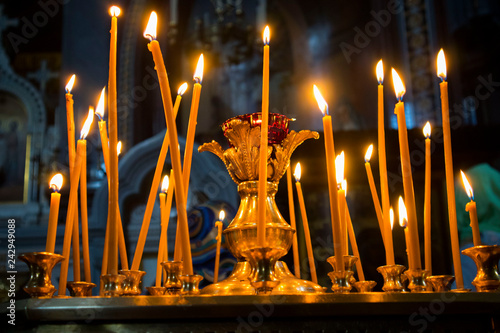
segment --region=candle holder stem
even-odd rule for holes
[[[92,289],[96,286],[94,283],[82,281],[69,281],[71,282],[67,282],[67,288],[70,292],[70,296],[75,297],[85,297],[92,296]]]
[[[405,268],[404,266],[395,264],[397,265],[387,265],[378,267],[377,270],[384,278],[384,284],[382,290],[386,292],[402,292],[404,289],[401,278],[401,276]]]
[[[426,291],[427,287],[426,279],[429,272],[423,269],[410,269],[406,271],[405,272],[406,277],[407,275],[409,281],[408,288],[409,288],[411,292],[422,292]]]
[[[100,276],[101,282],[101,286],[102,286],[101,290],[102,296],[117,297],[121,296],[123,293],[123,286],[126,276],[121,274],[108,274]]]
[[[462,253],[473,259],[477,267],[477,274],[475,278],[472,282],[478,292],[496,292],[500,286],[500,277],[498,267],[500,256],[500,246],[496,245],[479,245],[463,250]]]
[[[204,278],[200,275],[196,274],[191,274],[193,275],[179,275],[179,279],[181,280],[182,284],[181,294],[184,295],[198,295],[200,292],[199,288],[199,284],[203,279]]]
[[[182,273],[183,267],[183,263],[180,261],[166,261],[161,263],[163,269],[165,274],[165,278],[164,287],[166,288],[165,295],[179,295],[181,291],[182,287],[182,281],[178,278]]]
[[[140,286],[142,278],[146,273],[145,271],[137,270],[121,270],[118,272],[126,277],[123,284],[123,296],[132,296],[141,294],[141,290]]]
[[[18,258],[28,265],[30,272],[30,278],[24,289],[32,298],[51,298],[56,290],[51,281],[51,277],[52,271],[55,265],[64,259],[63,255],[47,252],[33,252],[20,255]]]

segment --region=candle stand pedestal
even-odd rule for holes
[[[167,295],[176,295],[180,294],[182,287],[182,282],[179,277],[182,273],[183,267],[183,263],[180,261],[166,261],[161,263],[163,269],[165,274],[165,278],[164,287],[166,288],[165,293]]]
[[[251,284],[255,289],[257,294],[270,294],[274,288],[280,284],[280,281],[277,277],[275,271],[275,265],[277,261],[283,254],[280,249],[266,248],[255,248],[245,252],[244,255],[248,260],[252,269],[248,278]]]
[[[230,275],[224,280],[217,283],[211,284],[205,287],[201,291],[201,295],[253,295],[256,293],[254,287],[250,283],[248,278],[251,272],[251,267],[249,261],[238,261],[235,265]]]
[[[51,281],[51,277],[52,271],[55,265],[64,259],[63,255],[47,252],[31,252],[29,253],[21,254],[18,258],[28,265],[30,273],[30,278],[24,289],[31,297],[40,298],[49,298],[53,296],[56,290]]]
[[[123,293],[123,286],[126,276],[121,274],[107,274],[101,276],[100,280],[102,288],[101,287],[102,296],[117,297],[121,296]]]
[[[386,292],[401,292],[405,290],[402,283],[401,276],[404,270],[405,270],[405,266],[399,265],[395,265],[386,265],[378,267],[377,270],[384,278],[384,284],[382,290]]]
[[[200,292],[199,288],[199,284],[203,279],[204,278],[200,275],[196,274],[191,274],[193,275],[179,275],[179,279],[182,281],[181,295],[198,295]]]
[[[141,294],[141,290],[140,286],[142,278],[146,273],[145,271],[135,270],[120,270],[118,273],[125,276],[125,279],[123,283],[123,295],[126,296],[137,295]]]
[[[68,282],[67,283],[67,288],[70,293],[70,296],[75,297],[85,297],[92,296],[92,289],[97,285],[95,284],[90,282],[80,281],[70,281]]]
[[[477,267],[477,274],[475,278],[472,282],[478,292],[494,292],[498,290],[500,286],[500,277],[498,267],[500,256],[500,246],[496,245],[479,245],[463,250],[462,253],[473,259]]]
[[[423,292],[427,290],[427,285],[426,280],[428,273],[429,272],[423,269],[410,269],[404,272],[404,273],[408,278],[409,282],[408,284],[408,288],[412,292]]]
[[[149,286],[151,287],[146,287],[147,292],[148,290],[149,295],[154,296],[161,296],[165,294],[166,288],[164,287]]]
[[[438,275],[436,276],[430,276],[426,278],[426,281],[429,286],[433,288],[431,289],[436,292],[443,292],[450,291],[451,289],[451,285],[455,279],[455,277],[451,275]]]
[[[354,283],[353,284],[353,285],[359,294],[360,293],[372,292],[377,283],[374,281],[366,280],[364,281],[358,281]]]
[[[330,278],[332,282],[332,286],[331,288],[334,293],[348,293],[351,291],[352,287],[351,278],[352,280],[354,272],[345,270],[343,271],[337,271],[329,272],[328,275]]]

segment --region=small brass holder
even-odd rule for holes
[[[451,285],[455,279],[455,277],[451,275],[438,275],[436,276],[430,276],[426,278],[426,281],[428,285],[430,285],[435,292],[446,292],[451,290]]]
[[[29,253],[21,254],[18,258],[23,261],[28,265],[30,272],[30,278],[24,289],[32,298],[51,298],[54,294],[56,290],[51,281],[51,277],[52,271],[56,264],[64,259],[63,255],[47,252],[31,252]]]
[[[352,285],[351,280],[353,277],[354,272],[350,271],[332,271],[334,272],[329,272],[328,275],[330,278],[332,282],[332,291],[336,293],[348,293],[352,290]]]
[[[366,280],[364,281],[358,281],[353,283],[354,286],[357,291],[357,292],[361,293],[372,292],[374,287],[377,285],[376,281]]]
[[[384,278],[384,284],[382,290],[386,292],[400,292],[404,291],[404,288],[402,282],[401,276],[404,270],[405,270],[405,266],[394,264],[396,265],[386,265],[378,267],[377,270]]]
[[[473,259],[477,268],[477,274],[475,278],[472,282],[478,292],[496,292],[500,286],[500,277],[498,268],[498,264],[500,259],[500,246],[496,245],[479,245],[463,250],[462,253]]]
[[[68,282],[67,283],[67,288],[70,292],[70,296],[75,297],[85,297],[92,296],[92,288],[96,287],[96,284],[90,282],[80,281],[70,281]]]
[[[246,251],[244,255],[247,257],[252,269],[249,278],[250,283],[255,289],[257,294],[270,294],[274,288],[280,284],[280,282],[275,273],[275,266],[277,261],[282,255],[282,250],[266,247],[261,248],[256,248]]]
[[[163,296],[165,293],[166,289],[167,288],[163,287],[149,286],[151,287],[146,287],[146,288],[148,292],[151,296]]]
[[[353,285],[356,281],[354,277],[354,273],[355,265],[358,259],[358,257],[350,255],[344,255],[344,270],[347,271],[353,272],[353,273],[350,278],[349,284]],[[330,256],[332,257],[327,258],[327,262],[332,266],[333,270],[333,271],[337,271],[336,259],[335,256]],[[332,282],[333,284],[333,279]]]
[[[166,288],[165,295],[179,295],[181,291],[182,287],[182,281],[178,278],[182,273],[183,267],[183,263],[180,261],[166,261],[161,263],[165,274],[165,278],[164,287]]]
[[[132,296],[141,294],[141,290],[140,285],[142,278],[146,273],[145,271],[137,270],[121,270],[118,272],[126,277],[123,283],[123,296]]]
[[[204,278],[200,275],[196,274],[191,274],[193,275],[179,275],[179,279],[181,280],[182,284],[181,295],[196,295],[200,294],[199,285],[199,284],[203,279]]]
[[[105,275],[101,275],[100,279],[102,287],[101,292],[102,290],[102,296],[117,297],[121,296],[123,293],[123,286],[126,276],[121,274],[107,274]]]
[[[421,269],[409,269],[404,272],[406,276],[407,276],[409,281],[408,288],[409,288],[411,292],[423,292],[427,290],[427,286],[426,279],[429,272],[427,270]]]

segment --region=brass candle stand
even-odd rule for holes
[[[335,256],[327,257],[327,262],[333,267],[333,271],[328,274],[332,282],[332,291],[339,293],[347,293],[351,291],[353,285],[356,281],[354,277],[354,270],[355,264],[358,259],[356,256],[348,255],[344,255],[344,266],[342,270],[338,269],[336,260]]]
[[[496,292],[500,286],[500,277],[498,267],[500,256],[500,246],[496,245],[479,245],[463,250],[462,253],[473,259],[477,268],[477,274],[475,278],[472,282],[478,292]]]
[[[382,286],[382,290],[386,292],[401,292],[405,290],[402,283],[402,274],[405,269],[405,266],[394,264],[396,265],[386,265],[378,267],[377,270],[383,277],[384,281],[384,285]]]
[[[62,255],[48,252],[31,252],[29,253],[21,254],[18,258],[28,265],[30,272],[30,278],[24,289],[32,298],[49,298],[53,296],[56,290],[51,281],[52,271],[56,264],[60,262],[65,258]]]
[[[430,276],[426,278],[426,280],[427,284],[431,287],[433,291],[438,292],[443,292],[450,291],[451,289],[451,285],[455,279],[455,277],[451,275],[438,275],[436,276]]]
[[[130,296],[137,295],[141,294],[141,290],[140,286],[142,278],[146,273],[145,271],[137,270],[119,270],[119,274],[126,276],[123,283],[123,291],[122,296]]]
[[[427,286],[426,279],[429,272],[427,270],[421,269],[409,269],[404,272],[404,273],[408,278],[409,283],[408,284],[408,288],[412,292],[423,292],[427,290]]]
[[[167,261],[160,263],[163,269],[165,274],[165,283],[164,281],[165,293],[167,295],[179,295],[181,291],[182,287],[182,282],[179,277],[182,273],[183,267],[183,263],[180,261]]]
[[[70,292],[70,296],[75,297],[85,297],[92,296],[92,289],[97,285],[95,284],[90,282],[80,281],[70,281],[68,282],[67,283],[67,288]]]
[[[182,283],[181,291],[180,294],[183,295],[198,295],[200,292],[199,288],[199,284],[203,279],[204,278],[200,275],[196,274],[192,274],[188,275],[179,275],[179,278]]]
[[[376,281],[366,280],[362,281],[358,281],[353,283],[353,285],[357,291],[357,292],[361,293],[372,292],[374,287],[377,285]]]
[[[123,294],[123,286],[126,276],[121,274],[107,274],[105,275],[101,275],[100,279],[101,285],[101,296],[118,297]]]
[[[164,287],[158,286],[160,287],[154,286],[148,286],[150,287],[146,287],[147,292],[148,290],[149,295],[154,296],[162,296],[165,294],[166,288]]]

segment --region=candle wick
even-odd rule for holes
[[[151,43],[155,38],[151,35],[149,34],[145,34],[145,37],[149,39]]]
[[[201,79],[198,77],[194,77],[194,82],[197,84],[201,84]]]
[[[59,188],[54,184],[50,186],[52,187],[51,188],[54,192],[59,193]]]

